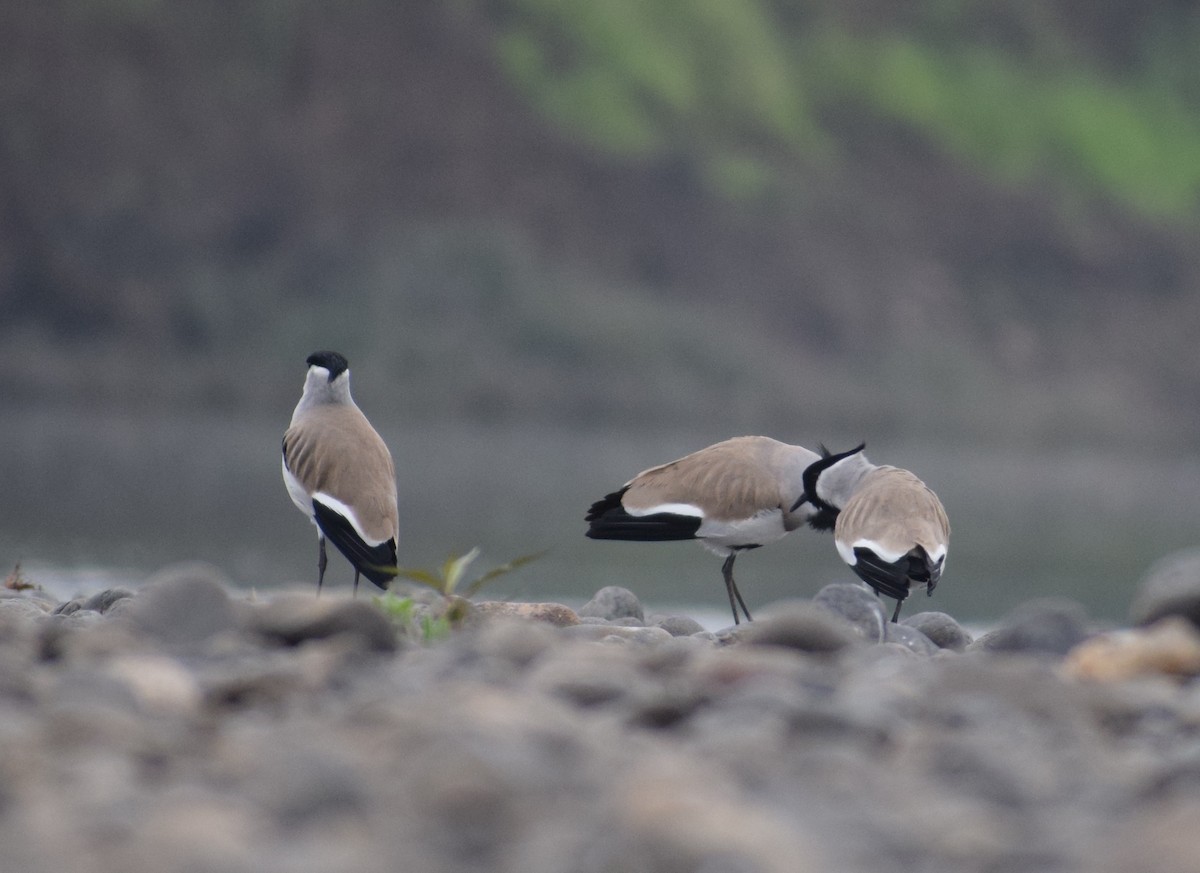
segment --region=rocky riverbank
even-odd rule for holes
[[[889,626],[876,599],[854,585],[829,586],[812,601],[777,603],[751,625],[711,634],[686,616],[646,616],[630,592],[607,588],[579,612],[554,604],[477,604],[461,628],[432,643],[411,639],[368,600],[295,593],[249,596],[196,567],[165,571],[136,593],[114,589],[63,603],[34,591],[4,591],[0,597],[0,870],[27,873],[438,871],[510,871],[514,873],[900,871],[1193,871],[1200,846],[1200,634],[1200,574],[1195,559],[1163,568],[1137,594],[1133,629],[1099,628],[1078,603],[1030,603],[975,641],[948,615],[924,612]]]

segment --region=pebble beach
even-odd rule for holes
[[[36,589],[0,591],[0,871],[19,873],[507,871],[514,873],[804,873],[808,871],[1196,871],[1200,855],[1200,556],[1187,552],[1166,561],[1131,588],[1130,619],[1120,627],[1092,619],[1083,604],[1053,599],[1028,603],[977,637],[915,596],[899,625],[886,622],[883,604],[858,584],[830,585],[812,599],[761,605],[753,623],[709,632],[688,615],[647,615],[633,591],[606,587],[581,609],[546,603],[475,602],[458,628],[432,641],[391,619],[366,596],[239,590],[202,564],[167,568],[135,590],[113,588],[65,602]]]

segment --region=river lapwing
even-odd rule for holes
[[[322,586],[327,563],[326,542],[328,538],[355,568],[354,591],[356,595],[360,573],[384,590],[395,575],[386,570],[397,567],[398,519],[397,494],[393,461],[387,447],[350,396],[348,361],[339,352],[321,351],[307,357],[308,369],[302,395],[283,438],[282,474],[291,499],[319,530],[318,595]]]
[[[725,559],[722,572],[735,624],[740,623],[738,606],[748,621],[752,618],[731,574],[737,553],[771,543],[807,523],[827,527],[834,523],[804,501],[803,471],[821,457],[813,451],[761,436],[743,436],[720,442],[679,459],[641,472],[618,490],[593,503],[586,516],[588,538],[637,541],[699,540],[705,547]]]
[[[898,620],[902,604],[912,587],[924,587],[931,596],[941,576],[947,555],[950,527],[944,507],[934,492],[912,473],[898,467],[873,465],[863,454],[864,445],[836,455],[822,449],[823,456],[804,472],[805,495],[808,505],[825,513],[824,520],[836,515],[833,527],[835,544],[841,557],[875,593],[897,599],[892,621]]]

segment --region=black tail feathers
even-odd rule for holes
[[[360,573],[381,589],[386,589],[395,576],[378,568],[397,566],[396,541],[392,539],[372,548],[358,534],[348,519],[319,501],[313,500],[314,515],[321,531]]]
[[[594,539],[637,541],[666,541],[694,539],[702,519],[697,516],[657,513],[649,515],[632,515],[625,510],[621,502],[625,489],[609,494],[592,504],[584,520],[590,524],[585,536]]]

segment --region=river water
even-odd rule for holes
[[[63,596],[120,582],[135,584],[162,566],[191,559],[212,563],[243,587],[266,588],[315,582],[316,532],[291,505],[279,476],[280,422],[196,414],[164,418],[45,409],[4,415],[5,448],[0,454],[0,575],[21,561],[23,575]],[[726,603],[717,558],[693,543],[628,543],[587,541],[583,516],[589,504],[639,470],[709,444],[721,435],[685,433],[580,432],[571,428],[467,425],[439,426],[376,422],[396,457],[401,493],[401,564],[427,567],[479,545],[481,570],[522,554],[547,550],[543,558],[491,584],[491,596],[583,602],[599,586],[619,583],[636,591],[652,611],[681,607],[719,616]],[[1154,560],[1175,549],[1200,544],[1200,458],[1073,450],[1046,452],[955,444],[939,446],[875,443],[868,452],[873,461],[912,468],[942,497],[954,527],[946,572],[933,600],[910,603],[906,614],[931,606],[967,621],[989,621],[1033,596],[1063,596],[1080,600],[1093,615],[1120,620],[1139,579]],[[752,610],[777,598],[811,595],[829,581],[853,579],[826,534],[804,531],[738,558],[736,578]],[[351,574],[343,560],[331,556],[327,585],[348,585]]]

